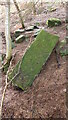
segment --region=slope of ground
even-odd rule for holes
[[[51,56],[46,65],[43,67],[41,72],[35,80],[33,84],[28,90],[24,92],[10,85],[9,86],[6,92],[5,100],[4,100],[2,116],[4,118],[24,118],[22,117],[29,118],[47,118],[51,117],[56,118],[65,118],[66,116],[66,99],[65,95],[66,83],[66,61],[65,57],[61,58],[60,56],[60,61],[61,65],[58,69],[55,52],[53,52]],[[40,25],[40,27],[44,27],[44,29],[51,33],[56,34],[60,37],[60,41],[64,39],[66,35],[65,20],[65,7],[61,6],[63,5],[55,6],[57,7],[56,11],[52,12],[46,12],[47,6],[45,3],[41,8],[43,12],[40,13],[35,16],[31,15],[29,15],[24,18],[25,24],[27,26],[32,25],[35,23],[39,23]],[[16,46],[13,50],[13,54],[14,53],[17,51],[18,51],[15,58],[15,65],[17,62],[22,56],[29,42],[30,41],[24,41],[24,42],[20,44],[16,44]],[[47,19],[53,17],[60,18],[62,21],[62,25],[57,27],[51,28],[47,28],[46,24],[45,24]],[[11,32],[12,32],[20,27],[21,27],[18,16],[16,11],[13,12],[15,13],[11,13]],[[0,32],[2,33],[3,41],[3,51],[1,52],[5,52],[5,48],[4,29],[4,15],[3,13],[1,17],[0,15],[0,23],[1,21]],[[4,87],[5,76],[3,73],[3,85]]]

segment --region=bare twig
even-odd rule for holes
[[[22,25],[22,28],[25,28],[23,20],[22,15],[20,11],[19,7],[16,1],[17,0],[13,0],[14,3],[19,15],[20,21]]]
[[[8,83],[7,82],[7,74],[6,77],[6,83],[3,93],[1,102],[0,111],[0,120],[1,120],[2,112],[3,103],[5,95],[5,94],[7,87]]]

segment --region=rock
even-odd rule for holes
[[[16,44],[17,43],[20,43],[24,41],[25,40],[25,36],[23,35],[21,35],[15,39]]]
[[[48,27],[52,27],[61,25],[61,20],[56,18],[50,18],[49,21],[48,19],[46,23]]]
[[[41,30],[37,36],[34,41],[28,49],[25,54],[22,58],[17,64],[14,68],[12,72],[9,72],[8,77],[8,78],[10,81],[11,79],[13,84],[18,87],[22,89],[23,90],[24,90],[31,86],[33,82],[33,80],[34,82],[36,75],[37,77],[40,72],[42,68],[42,67],[47,61],[52,52],[56,45],[58,41],[59,37],[55,35],[51,34],[47,32],[44,31],[46,30]],[[19,74],[15,77],[14,76],[17,74],[18,72]],[[12,78],[13,78],[13,76],[15,78],[12,81]]]
[[[64,39],[65,40],[61,40],[58,45],[56,49],[57,53],[58,53],[62,54],[65,48],[66,44],[66,40]]]
[[[14,34],[15,34],[15,37],[17,37],[21,35],[21,34],[25,32],[25,29],[20,29],[16,30]]]
[[[68,30],[68,24],[66,27],[66,30]]]
[[[64,47],[66,44],[66,40],[65,39],[61,41],[60,42],[60,49]]]
[[[33,31],[34,27],[35,26],[30,26],[26,28],[26,31]]]
[[[39,34],[40,30],[41,29],[37,29],[34,31],[34,35],[33,36],[35,37]]]
[[[35,24],[34,26],[30,26],[26,28],[26,31],[33,31],[35,29],[39,29]]]
[[[57,11],[56,10],[56,8],[54,8],[50,7],[48,11],[51,12]]]
[[[68,19],[66,19],[66,23],[68,23]]]
[[[64,90],[62,91],[66,93],[66,89],[62,89]]]
[[[66,43],[66,39],[65,39],[61,41],[60,40],[59,46],[58,44],[57,49],[58,53],[62,54],[61,55],[61,56],[65,56],[68,55],[68,47]]]
[[[68,54],[68,47],[67,49],[65,48],[63,49],[61,49],[60,52],[61,56],[67,56]]]
[[[34,26],[30,26],[24,29],[19,29],[14,32],[14,36],[17,37],[18,37],[22,34],[26,32],[30,32],[34,30],[35,29],[39,29],[35,24]]]
[[[67,43],[68,40],[68,36],[65,37]]]
[[[60,41],[56,49],[57,53],[60,53],[61,56],[67,56],[68,54],[68,47],[66,43],[66,42],[65,38],[64,40]]]

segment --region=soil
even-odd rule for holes
[[[61,64],[59,68],[58,66],[55,52],[54,50],[46,64],[43,67],[40,73],[36,79],[35,80],[33,84],[27,91],[23,91],[17,88],[12,85],[9,85],[6,91],[6,93],[3,106],[2,114],[2,118],[42,118],[66,118],[66,58],[60,56],[59,60]],[[47,10],[49,3],[45,4],[44,3],[41,7],[37,8],[37,15],[29,14],[26,13],[25,17],[24,15],[24,20],[25,26],[34,25],[35,23],[39,23],[40,25],[40,27],[44,27],[45,30],[53,34],[55,34],[59,36],[59,41],[64,40],[64,39],[66,35],[66,29],[65,18],[66,16],[65,5],[61,4],[55,5],[52,6],[56,7],[56,11],[50,12]],[[14,66],[22,56],[24,52],[25,48],[26,49],[29,42],[30,41],[25,41],[19,44],[16,44],[16,47],[12,50],[13,54],[16,53],[16,55],[14,59]],[[13,10],[14,6],[12,4],[11,13],[11,33],[12,33],[17,29],[21,27],[21,24],[20,24],[18,15],[16,9]],[[62,25],[57,27],[49,28],[46,25],[46,19],[53,17],[60,18],[62,22]],[[3,11],[1,16],[0,17],[0,33],[1,31],[3,45],[2,46],[2,52],[5,53],[5,45],[4,28],[5,28],[4,23],[5,18],[4,11]],[[5,76],[2,72],[2,87],[4,87],[5,83]],[[1,6],[5,11],[4,5],[1,5]],[[21,10],[23,5],[21,4],[20,3]],[[39,13],[40,11],[40,15]],[[25,8],[24,9],[25,11]]]

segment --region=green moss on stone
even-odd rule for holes
[[[20,74],[12,81],[15,86],[17,86],[23,90],[27,88],[32,85],[33,82],[35,78],[40,72],[42,68],[43,65],[45,64],[53,50],[57,43],[59,38],[60,37],[56,36],[44,31],[45,30],[41,30],[37,37],[35,39],[31,46],[30,46],[22,59],[21,67],[20,70]],[[10,73],[8,77],[11,81],[12,78],[18,71],[19,66],[20,62],[18,62],[18,63],[11,73]]]
[[[50,18],[49,21],[48,19],[46,23],[48,27],[52,27],[61,25],[61,20],[56,18]]]

